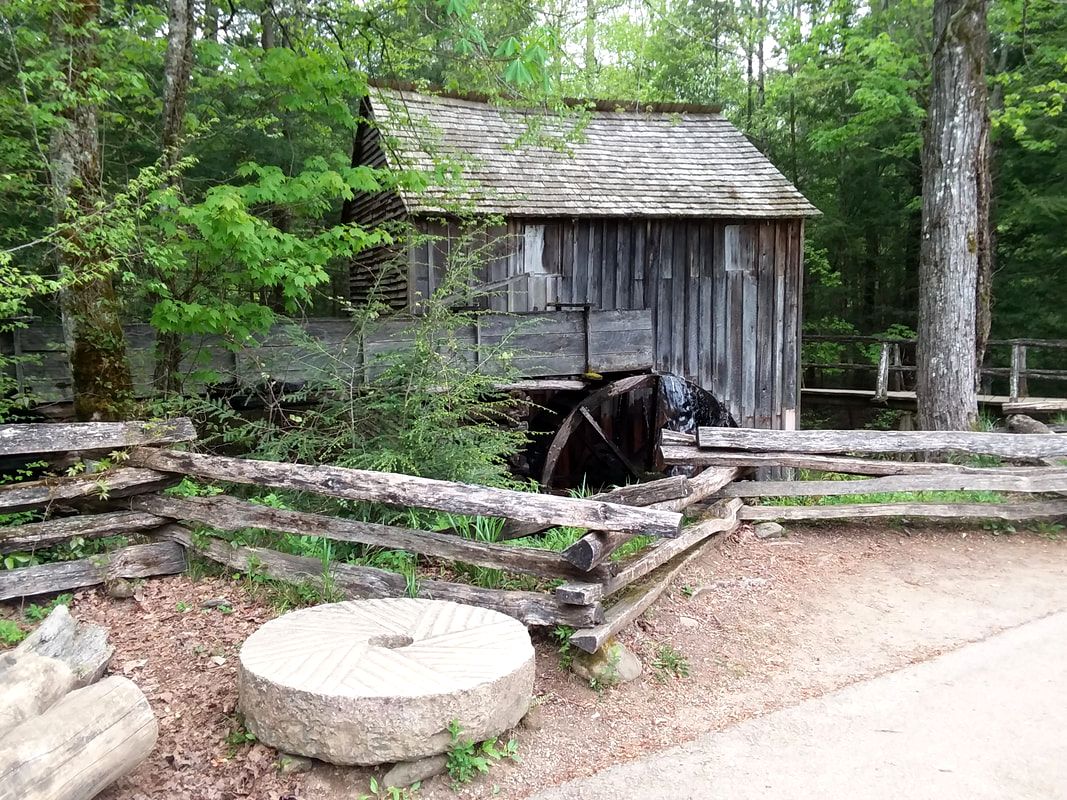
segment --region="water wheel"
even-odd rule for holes
[[[694,432],[697,425],[735,425],[726,409],[708,392],[678,376],[667,374],[641,374],[614,381],[595,390],[572,407],[559,424],[546,451],[540,477],[541,484],[548,488],[572,488],[583,485],[595,487],[633,482],[650,474],[664,471],[657,450],[658,430],[665,428]]]

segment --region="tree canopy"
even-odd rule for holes
[[[123,318],[148,320],[162,333],[214,333],[235,341],[269,326],[278,314],[338,311],[344,265],[356,252],[387,240],[388,232],[339,224],[341,204],[354,193],[421,178],[351,166],[351,144],[368,81],[392,79],[475,92],[554,109],[564,96],[717,104],[824,213],[808,226],[806,315],[809,329],[873,332],[916,324],[921,200],[921,146],[929,99],[933,25],[931,0],[551,0],[534,5],[507,0],[157,0],[141,3],[88,0],[11,0],[0,9],[0,262],[3,316],[55,313],[54,293],[102,276],[111,281]],[[1056,273],[1067,252],[1064,98],[1067,94],[1067,4],[1054,0],[1004,0],[991,8],[988,72],[993,120],[994,336],[1058,336],[1067,290]],[[91,108],[101,157],[96,177],[75,176],[65,193],[56,141]]]

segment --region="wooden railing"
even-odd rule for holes
[[[890,391],[907,389],[913,386],[912,377],[916,370],[914,359],[916,340],[872,336],[807,334],[803,342],[835,344],[845,347],[861,345],[878,346],[878,362],[865,362],[857,358],[831,363],[804,361],[802,366],[805,371],[825,376],[843,372],[875,372],[875,402],[887,400]],[[1045,369],[1028,367],[1028,356],[1032,350],[1067,351],[1067,340],[1011,339],[1009,340],[989,340],[987,352],[993,355],[1010,356],[1010,366],[984,366],[981,371],[983,384],[989,388],[993,379],[1007,379],[1007,397],[1014,402],[1029,396],[1029,378],[1067,382],[1067,369]]]

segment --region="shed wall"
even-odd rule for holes
[[[795,428],[798,405],[798,369],[801,310],[803,221],[799,219],[757,221],[584,218],[580,219],[511,219],[504,225],[464,236],[455,222],[423,219],[416,224],[430,236],[409,248],[409,302],[412,307],[442,285],[448,260],[481,254],[476,279],[490,290],[480,301],[485,307],[502,311],[541,311],[555,303],[584,304],[603,310],[648,309],[652,311],[656,369],[686,376],[725,402],[739,424],[767,428]]]

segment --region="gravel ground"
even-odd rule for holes
[[[884,525],[791,528],[786,539],[760,541],[747,528],[711,544],[652,609],[620,637],[646,664],[639,680],[599,694],[559,667],[557,650],[545,636],[537,636],[538,693],[543,709],[542,729],[516,731],[522,763],[500,763],[489,774],[458,792],[458,796],[522,798],[543,788],[689,740],[704,733],[930,657],[995,632],[1067,607],[1067,542],[1026,534],[995,536],[983,530],[889,528]],[[143,688],[160,720],[160,739],[151,759],[128,778],[101,795],[106,800],[140,800],[144,798],[354,800],[367,791],[369,772],[319,765],[307,775],[279,776],[275,752],[259,744],[239,742],[234,657],[245,636],[276,613],[237,581],[175,577],[146,581],[132,600],[113,600],[97,589],[76,593],[72,611],[77,617],[107,625],[116,651],[111,670],[129,676]],[[658,646],[668,643],[688,659],[690,676],[658,675],[651,665]],[[417,796],[431,800],[457,796],[444,777],[430,780]],[[202,605],[224,597],[232,612]]]

